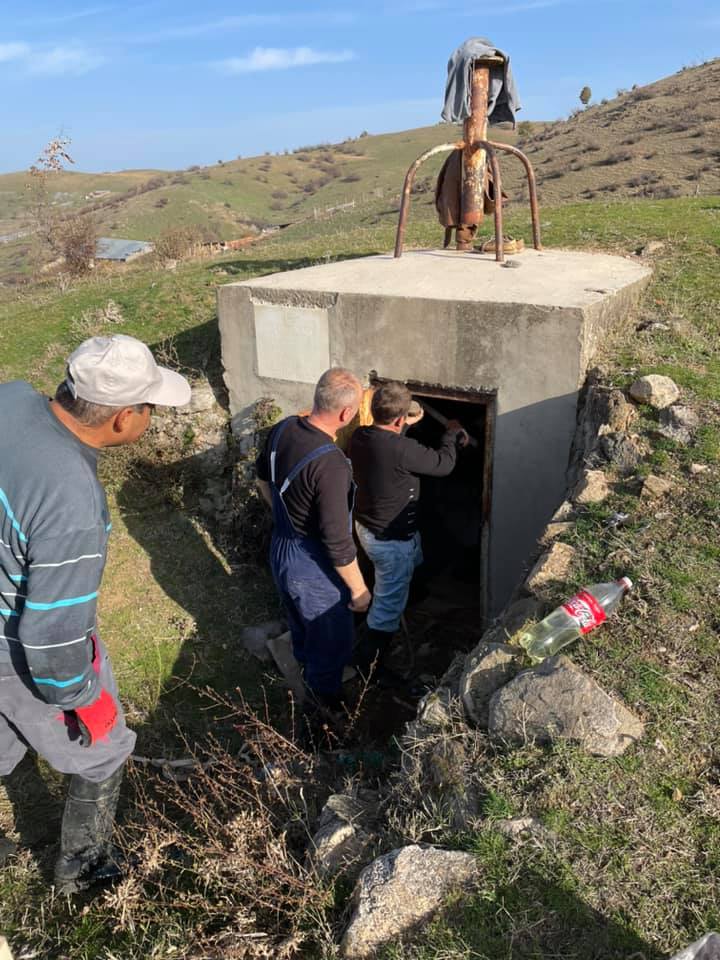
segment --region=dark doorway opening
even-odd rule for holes
[[[487,531],[487,507],[486,488],[488,483],[486,438],[490,416],[487,402],[477,402],[413,390],[414,397],[425,409],[424,418],[407,432],[409,436],[430,447],[438,448],[446,428],[442,420],[458,420],[471,438],[470,443],[458,451],[456,466],[449,476],[440,478],[423,477],[421,481],[420,528],[423,545],[424,562],[418,573],[419,582],[426,584],[432,603],[437,608],[461,609],[482,620],[485,607],[486,564],[484,554],[484,541]]]
[[[416,578],[415,593],[428,593],[428,599],[424,606],[445,615],[459,616],[466,612],[478,626],[482,626],[487,608],[488,557],[490,526],[493,439],[496,392],[453,388],[413,381],[406,382],[414,397],[426,410],[423,419],[407,431],[409,436],[428,446],[438,447],[446,428],[442,420],[458,420],[471,437],[471,443],[459,452],[455,468],[449,476],[440,478],[421,477],[420,528],[423,545],[424,562]],[[371,385],[383,383],[386,378],[372,374]]]
[[[457,653],[465,654],[479,641],[486,623],[493,443],[496,400],[495,392],[451,388],[414,381],[405,381],[415,399],[425,407],[425,417],[407,433],[425,446],[438,447],[445,428],[442,419],[458,420],[475,442],[460,451],[453,473],[443,478],[422,477],[420,485],[420,528],[425,563],[418,569],[411,589],[410,600],[386,664],[407,681],[401,690],[372,689],[365,700],[365,729],[361,721],[362,734],[377,744],[386,741],[414,715],[416,702],[425,690],[435,688]],[[372,373],[371,385],[375,387],[387,379]],[[368,575],[372,578],[372,565],[364,557]]]

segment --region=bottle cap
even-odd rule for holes
[[[625,587],[626,592],[629,592],[633,587],[633,582],[629,577],[625,576],[620,578],[617,582]]]

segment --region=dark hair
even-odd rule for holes
[[[399,417],[407,416],[412,398],[410,391],[405,384],[398,381],[389,381],[379,385],[374,392],[371,401],[371,411],[374,422],[380,425],[389,425]]]
[[[351,371],[341,367],[334,367],[326,371],[320,378],[316,386],[314,396],[314,409],[319,412],[331,413],[338,412],[345,407],[352,406],[357,402],[361,387],[359,380]]]
[[[119,406],[112,406],[93,403],[78,397],[74,397],[66,381],[63,381],[56,390],[55,401],[78,422],[85,426],[93,427],[102,425],[122,410],[130,408],[141,414],[148,404],[131,404]]]

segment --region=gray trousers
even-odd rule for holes
[[[101,664],[99,674],[100,683],[114,698],[118,706],[118,720],[106,737],[89,747],[81,746],[79,729],[73,714],[63,712],[58,706],[49,704],[41,698],[29,675],[0,676],[0,776],[10,774],[30,747],[60,773],[77,774],[93,782],[103,782],[122,765],[133,751],[136,735],[126,726],[111,665],[104,646],[99,645]]]

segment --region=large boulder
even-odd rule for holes
[[[460,693],[466,713],[478,726],[486,729],[488,724],[489,704],[494,693],[514,677],[518,669],[518,648],[502,643],[486,643],[481,641],[467,657],[463,674],[460,683]]]
[[[522,672],[494,695],[489,706],[489,731],[496,737],[515,742],[536,741],[544,744],[559,740],[577,741],[588,753],[601,756],[618,756],[643,736],[644,724],[623,705],[609,695],[591,678],[564,656],[555,656],[544,661],[536,667]]]
[[[631,386],[629,391],[632,398],[638,402],[647,404],[657,409],[662,409],[671,405],[677,400],[680,394],[679,388],[671,378],[661,375],[651,374],[639,378]]]
[[[353,896],[354,912],[341,944],[341,955],[352,960],[375,957],[381,946],[403,935],[411,932],[433,915],[452,891],[469,886],[477,875],[477,864],[474,857],[466,853],[413,845],[392,851],[377,859],[361,872]]]

